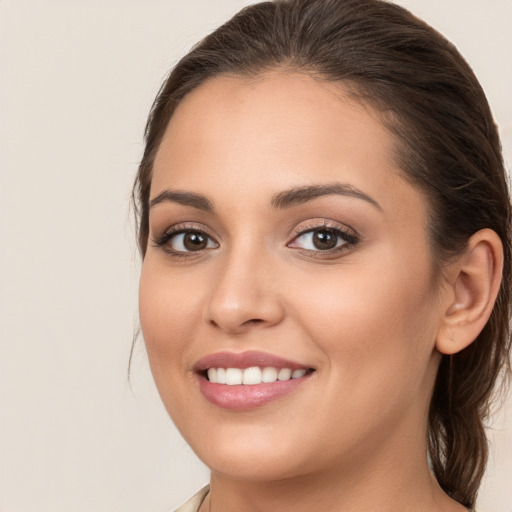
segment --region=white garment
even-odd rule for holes
[[[198,512],[199,508],[203,502],[209,491],[209,485],[207,485],[199,491],[191,498],[184,504],[174,512]]]

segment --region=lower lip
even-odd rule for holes
[[[294,391],[308,379],[310,375],[295,379],[291,379],[286,381],[278,381],[271,383],[266,383],[251,385],[229,385],[213,383],[209,381],[200,374],[199,379],[200,390],[207,400],[216,406],[225,409],[237,411],[244,411],[254,409],[265,405]]]

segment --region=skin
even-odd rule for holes
[[[446,496],[429,472],[426,456],[426,417],[440,356],[436,345],[451,337],[454,352],[473,335],[458,339],[446,318],[460,326],[458,314],[476,301],[469,287],[458,284],[462,262],[439,284],[427,235],[427,203],[421,192],[405,181],[392,156],[396,142],[373,111],[349,98],[340,85],[318,81],[304,74],[273,71],[254,79],[224,76],[203,84],[188,95],[173,115],[156,157],[151,193],[153,199],[169,189],[205,195],[215,208],[214,213],[171,201],[161,201],[150,209],[150,238],[142,269],[140,285],[140,317],[152,373],[166,409],[188,443],[211,470],[211,492],[201,509],[215,512],[254,511],[461,511],[466,509]],[[251,411],[230,411],[213,406],[200,392],[193,366],[202,356],[221,351],[242,352],[250,349],[268,352],[315,369],[311,377],[293,393]],[[297,187],[343,183],[362,191],[376,203],[355,196],[328,194],[281,210],[270,205],[274,195]],[[326,225],[346,230],[358,240],[354,245],[341,240],[341,251],[328,253],[312,249],[302,232]],[[159,248],[154,242],[172,226],[205,231],[211,241],[206,249],[175,256],[171,251],[181,248],[178,237]],[[489,237],[473,242],[477,258],[467,254],[465,261],[489,269],[488,261],[495,253]],[[485,324],[488,307],[479,316]]]

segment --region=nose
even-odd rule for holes
[[[212,284],[212,290],[204,312],[204,320],[214,327],[230,334],[241,334],[252,329],[269,327],[279,324],[284,316],[284,308],[276,287],[275,270],[270,262],[263,257],[254,254],[249,255],[244,250],[244,254],[234,253],[223,262]]]

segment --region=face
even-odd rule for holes
[[[423,450],[427,409],[437,367],[434,345],[439,322],[439,306],[433,276],[433,261],[427,237],[427,206],[420,192],[406,182],[393,160],[394,139],[381,124],[376,113],[349,98],[339,85],[315,80],[305,75],[273,72],[252,80],[224,77],[211,80],[190,93],[174,113],[157,154],[151,190],[150,235],[140,281],[140,317],[150,364],[160,395],[172,419],[199,457],[217,474],[255,480],[269,480],[360,467],[374,458]]]

